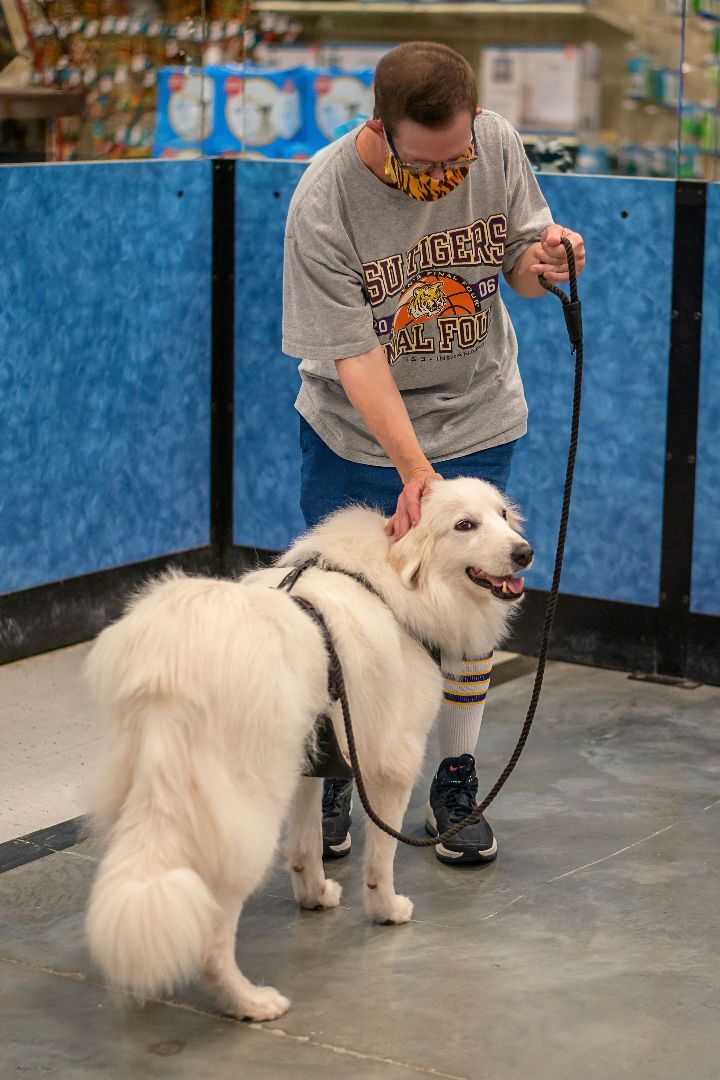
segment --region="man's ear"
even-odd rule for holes
[[[424,584],[427,573],[427,568],[434,542],[431,534],[419,524],[411,528],[405,536],[393,544],[390,553],[390,562],[397,571],[404,586],[409,589],[414,589]]]
[[[376,135],[382,136],[384,132],[383,125],[381,121],[377,119],[369,119],[365,121],[365,127],[367,128]]]

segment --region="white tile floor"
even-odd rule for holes
[[[0,793],[0,843],[78,816],[84,812],[83,785],[99,745],[100,728],[89,691],[83,682],[82,665],[92,643],[85,643],[0,667],[0,759],[3,763],[3,784]],[[513,653],[495,652],[495,666],[515,657]]]
[[[77,816],[83,812],[82,784],[100,737],[100,733],[89,692],[82,679],[82,664],[91,645],[86,643],[0,667],[0,759],[3,763],[3,783],[0,792],[0,843]]]

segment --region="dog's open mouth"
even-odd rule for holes
[[[466,571],[469,578],[476,584],[491,591],[495,597],[504,601],[514,602],[520,599],[524,592],[524,578],[511,575],[503,577],[496,577],[488,574],[477,568],[467,566]]]

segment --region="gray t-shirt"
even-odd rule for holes
[[[348,399],[340,383],[335,361],[367,352],[381,341],[422,450],[430,461],[447,460],[513,440],[526,432],[527,408],[517,364],[517,339],[498,290],[499,274],[510,272],[520,254],[552,220],[516,130],[499,115],[484,110],[475,121],[479,155],[462,184],[442,199],[424,204],[383,183],[362,163],[356,149],[357,128],[317,154],[302,177],[290,204],[285,237],[283,351],[302,360],[299,369],[303,383],[295,407],[333,452],[352,461],[383,466],[392,464]]]

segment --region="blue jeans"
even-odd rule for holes
[[[300,415],[301,477],[301,508],[308,528],[312,527],[328,514],[355,502],[361,502],[379,510],[388,518],[395,512],[398,498],[402,490],[402,483],[395,468],[369,465],[350,461],[336,455]],[[515,441],[504,444],[461,457],[433,464],[436,471],[446,479],[462,476],[471,476],[488,481],[504,492],[506,488]]]

